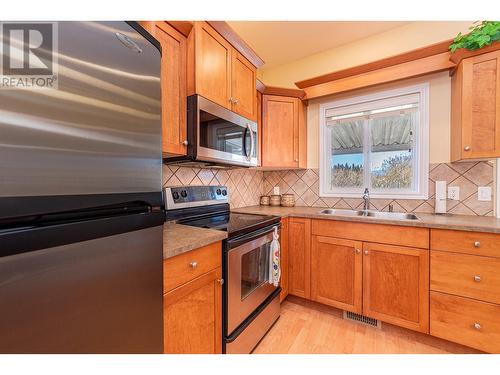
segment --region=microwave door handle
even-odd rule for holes
[[[245,128],[243,135],[242,146],[244,154],[247,159],[247,161],[249,157],[247,151],[246,137],[248,129],[248,128],[249,127]]]
[[[250,133],[251,142],[251,146],[250,153],[251,154],[247,155],[247,159],[250,161],[253,156],[255,149],[255,141],[253,132],[251,128],[250,124],[247,123],[247,128]]]

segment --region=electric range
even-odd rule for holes
[[[221,333],[223,337],[223,352],[233,354],[250,353],[279,317],[280,313],[279,293],[282,289],[270,283],[269,270],[272,259],[271,244],[274,238],[274,234],[280,227],[280,218],[275,216],[235,213],[230,212],[228,188],[224,186],[187,186],[166,188],[164,192],[167,220],[190,226],[226,231],[229,237],[223,242],[222,260],[223,276],[225,281],[223,285],[223,329]]]

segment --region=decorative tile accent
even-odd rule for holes
[[[435,204],[435,181],[442,180],[447,181],[448,186],[460,186],[460,201],[448,200],[447,205],[448,212],[458,214],[488,216],[493,215],[493,201],[484,202],[477,200],[477,186],[491,186],[493,181],[494,169],[492,162],[483,161],[481,162],[466,162],[434,164],[430,164],[429,183],[429,196],[428,200],[392,199],[371,199],[371,208],[387,212],[391,203],[395,212],[433,213]],[[297,206],[326,207],[344,209],[359,209],[363,207],[363,202],[361,198],[331,198],[319,196],[319,173],[317,169],[309,169],[305,170],[275,171],[267,171],[263,173],[262,193],[266,195],[273,194],[273,187],[280,186],[280,193],[290,193],[295,194]]]
[[[230,194],[230,204],[232,208],[236,208],[255,205],[259,205],[259,201],[264,186],[269,186],[269,183],[265,184],[262,171],[240,168],[242,169],[204,169],[163,165],[163,178],[165,187],[189,185],[224,185],[228,187]],[[279,183],[280,178],[274,180]]]

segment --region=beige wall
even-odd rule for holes
[[[268,69],[264,68],[259,72],[259,76],[265,84],[272,86],[295,87],[294,82],[373,61],[453,38],[460,32],[466,32],[473,21],[420,21],[411,23],[354,42],[318,53],[289,63]]]
[[[390,84],[380,85],[374,88],[359,90],[352,92],[309,101],[307,113],[308,141],[308,168],[319,168],[319,108],[320,104],[335,100],[342,99],[354,96],[363,95],[379,91],[412,85],[427,82],[429,83],[429,128],[430,152],[429,159],[430,163],[445,163],[450,161],[450,116],[451,94],[451,84],[448,72],[444,72]]]
[[[283,65],[270,69],[259,70],[259,78],[268,86],[295,87],[294,82],[369,62],[453,38],[459,32],[466,32],[472,23],[471,21],[461,22],[456,21],[452,22],[428,21],[424,22],[415,22],[338,47]],[[319,104],[339,98],[343,98],[422,82],[430,82],[430,136],[430,163],[445,163],[450,161],[450,79],[447,72],[421,78],[409,80],[395,84],[381,85],[371,89],[359,90],[349,93],[310,101],[308,109],[308,168],[319,168]]]

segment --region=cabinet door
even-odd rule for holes
[[[362,314],[362,242],[321,236],[313,236],[311,248],[311,299],[318,302],[345,310]]]
[[[186,117],[187,105],[186,101],[187,93],[186,83],[187,77],[187,41],[185,37],[165,22],[156,22],[154,36],[160,42],[162,49],[161,71],[162,107],[162,149],[164,154],[186,155],[187,147],[184,143],[187,138],[187,115]]]
[[[258,166],[262,166],[262,135],[263,137],[262,130],[262,94],[258,91],[256,90],[257,112],[257,116],[258,138],[258,145],[257,152],[258,162]]]
[[[196,85],[195,89],[196,93],[226,108],[231,109],[230,93],[231,89],[231,58],[232,48],[230,44],[211,27],[206,22],[195,22],[195,77]]]
[[[257,105],[255,91],[256,93],[256,68],[243,56],[240,53],[233,49],[232,53],[231,88],[232,110],[249,119],[256,121],[257,119]]]
[[[298,113],[299,99],[295,98],[281,96],[263,95],[263,102],[262,106],[263,116],[262,159],[262,165],[265,167],[282,167],[297,168],[299,165],[299,117]]]
[[[289,229],[288,218],[283,218],[281,221],[280,242],[281,256],[281,276],[280,285],[282,289],[280,295],[280,303],[284,300],[288,294],[289,290],[289,283],[288,279],[289,271],[289,237],[288,233]]]
[[[462,101],[462,159],[492,158],[500,156],[500,50],[485,54],[465,59],[461,62],[463,66]]]
[[[164,352],[170,354],[216,354],[222,352],[222,318],[221,271],[220,267],[199,277],[171,291],[164,295]]]
[[[310,251],[311,229],[311,223],[310,219],[298,218],[289,218],[289,232],[288,263],[289,267],[288,284],[289,295],[290,294],[304,298],[310,298]]]
[[[429,251],[421,249],[369,243],[363,243],[363,314],[390,323],[425,333],[429,333]]]

